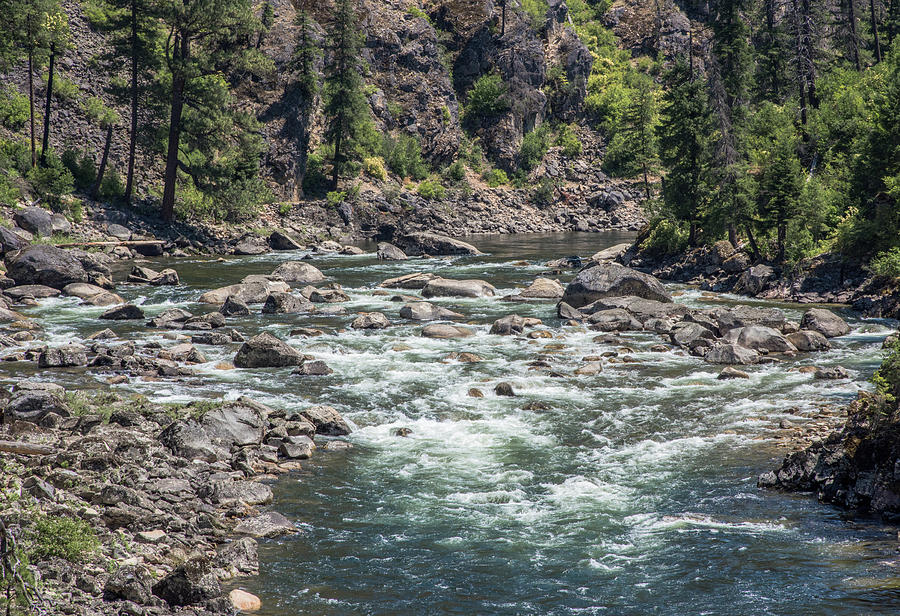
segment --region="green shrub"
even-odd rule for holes
[[[325,156],[320,151],[309,155],[307,162],[306,172],[303,179],[303,192],[313,195],[323,195],[329,183],[325,173]]]
[[[6,140],[0,139],[0,169],[4,169],[15,170],[19,175],[25,175],[31,168],[31,154],[28,145],[22,141]]]
[[[450,124],[452,118],[451,113],[448,107],[445,104],[442,108],[442,121],[445,126]]]
[[[118,199],[124,196],[125,188],[120,175],[115,169],[107,168],[101,183],[99,194],[103,199],[110,200]]]
[[[280,204],[278,209],[279,215],[283,216],[287,216],[293,208],[293,204],[289,202],[285,202]]]
[[[640,246],[641,250],[651,256],[662,257],[679,253],[687,247],[689,234],[687,230],[683,228],[677,223],[664,219],[660,219],[654,224],[649,236]]]
[[[484,174],[483,178],[490,187],[494,188],[501,185],[505,185],[509,183],[509,179],[505,171],[501,169],[493,169]]]
[[[345,201],[347,197],[347,193],[344,191],[332,191],[327,193],[326,200],[329,207],[335,208]]]
[[[21,129],[26,123],[29,117],[29,105],[27,96],[20,94],[14,86],[9,86],[0,91],[0,124],[6,128],[15,131]]]
[[[414,180],[422,180],[427,176],[429,169],[422,157],[419,141],[411,135],[401,134],[396,139],[387,134],[383,137],[381,150],[383,159],[394,173],[403,178],[410,178]]]
[[[30,553],[38,559],[57,557],[67,560],[73,563],[81,563],[89,560],[90,556],[98,550],[100,543],[91,527],[86,521],[73,518],[53,516],[45,516],[37,519],[34,523],[31,535],[31,546]]]
[[[888,348],[879,369],[875,373],[873,377],[873,381],[879,394],[885,397],[885,401],[892,406],[900,396],[900,343],[896,342]]]
[[[61,162],[71,173],[76,187],[83,190],[92,186],[96,179],[97,171],[93,158],[84,150],[79,157],[78,152],[72,149],[66,149],[61,156]]]
[[[398,120],[404,113],[403,107],[399,104],[390,100],[387,104],[387,109],[391,116],[394,120]]]
[[[460,149],[460,156],[473,171],[477,173],[481,173],[484,163],[484,155],[483,150],[477,141],[470,141],[464,136]]]
[[[548,176],[542,176],[532,191],[530,196],[532,203],[540,207],[544,207],[552,204],[555,200],[558,183]]]
[[[367,157],[363,159],[363,169],[368,176],[383,181],[387,181],[387,173],[385,167],[385,162],[383,158],[379,156],[374,157]]]
[[[81,5],[85,17],[92,29],[100,31],[109,30],[115,27],[119,12],[105,0],[82,0]]]
[[[74,202],[69,204],[69,217],[72,222],[77,224],[82,222],[84,217],[84,210],[82,202],[79,200],[74,200]]]
[[[446,177],[453,182],[460,182],[465,179],[466,175],[465,166],[461,160],[458,159],[448,166],[445,173]]]
[[[0,205],[9,206],[15,205],[21,197],[21,192],[12,182],[6,170],[0,168]]]
[[[46,159],[46,166],[39,165],[30,170],[26,176],[35,191],[45,202],[54,207],[59,204],[61,196],[71,193],[74,189],[74,179],[72,173],[65,167],[60,159],[53,151],[49,150]]]
[[[582,148],[581,142],[574,130],[573,125],[564,125],[556,138],[555,145],[562,148],[562,154],[568,158],[574,158],[581,154]]]
[[[466,108],[466,119],[476,119],[489,118],[500,114],[509,109],[510,104],[507,98],[507,87],[498,73],[491,73],[483,75],[476,80],[468,94]]]
[[[430,17],[422,10],[416,6],[412,6],[407,10],[407,14],[415,18],[421,18],[426,20],[430,24],[432,23]]]
[[[872,260],[869,267],[870,271],[876,276],[895,279],[900,279],[900,248],[896,247],[886,251],[879,252]]]
[[[545,124],[540,127],[525,135],[520,147],[519,158],[519,164],[522,169],[526,171],[530,171],[540,164],[549,148],[549,126]]]
[[[446,190],[437,180],[429,179],[421,182],[415,191],[424,198],[430,200],[441,200],[444,198]]]
[[[79,87],[60,72],[56,72],[54,76],[53,89],[53,95],[61,102],[73,102],[77,100],[80,92]],[[46,75],[45,77],[45,85],[46,83]]]
[[[272,193],[260,178],[251,178],[230,183],[224,188],[209,192],[200,191],[192,182],[184,182],[177,187],[176,217],[181,220],[193,219],[237,223],[257,218],[262,204],[272,200]]]
[[[545,25],[547,19],[546,14],[549,8],[547,0],[522,0],[521,5],[528,16],[534,29],[539,30]]]

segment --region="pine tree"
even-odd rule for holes
[[[792,125],[786,123],[776,128],[757,181],[756,201],[758,213],[763,222],[776,229],[776,261],[784,262],[786,234],[788,223],[799,215],[800,198],[803,187],[803,169],[797,154],[797,137]]]
[[[664,83],[667,88],[663,97],[663,109],[658,130],[661,160],[666,170],[662,192],[666,211],[676,219],[687,222],[690,227],[689,242],[691,246],[696,245],[698,226],[704,215],[706,197],[712,188],[709,177],[711,161],[710,152],[710,136],[713,131],[713,122],[704,81],[696,78],[685,59],[681,56],[670,71],[666,74]]]
[[[60,7],[55,7],[53,11],[44,14],[44,29],[47,34],[47,42],[49,57],[43,132],[40,160],[41,165],[46,165],[47,154],[49,147],[49,138],[51,123],[51,107],[56,59],[66,51],[70,43],[70,35],[67,16]]]
[[[362,62],[360,55],[362,39],[354,6],[354,0],[337,0],[334,19],[329,32],[331,47],[331,58],[326,73],[324,89],[324,112],[327,123],[325,138],[333,146],[332,165],[332,190],[337,190],[339,177],[346,169],[351,159],[350,153],[355,150],[371,122],[369,109],[363,93]]]
[[[233,137],[238,141],[243,137],[230,134],[234,124],[228,121],[230,99],[227,81],[221,76],[246,52],[246,43],[254,25],[249,0],[173,0],[162,5],[159,14],[169,33],[164,49],[165,62],[168,74],[165,80],[169,113],[166,161],[161,215],[164,220],[173,221],[176,189],[179,171],[186,172],[199,188],[205,183],[203,177],[217,158],[215,149],[205,150],[201,147]],[[195,138],[190,150],[198,150],[199,160],[186,163],[181,157],[184,137]],[[246,170],[247,162],[228,159],[227,163]]]
[[[649,174],[657,169],[658,158],[657,141],[655,129],[658,119],[657,105],[652,81],[649,77],[638,80],[633,99],[625,115],[625,126],[624,131],[626,138],[634,144],[633,154],[640,169],[643,180],[645,195],[648,200],[651,198]]]
[[[296,74],[294,85],[300,99],[297,110],[298,158],[295,162],[293,185],[293,200],[298,201],[302,194],[307,163],[313,115],[319,90],[320,73],[317,65],[322,54],[315,38],[314,23],[306,11],[300,9],[294,22],[298,27],[297,43],[291,59],[291,68]]]

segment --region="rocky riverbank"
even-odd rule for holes
[[[292,414],[244,398],[219,404],[157,405],[139,397],[123,397],[108,393],[67,392],[60,385],[37,381],[21,381],[5,392],[0,448],[4,470],[0,516],[31,559],[37,592],[35,607],[52,608],[53,614],[228,614],[258,606],[258,599],[238,589],[240,578],[257,572],[256,539],[297,533],[297,529],[281,514],[267,509],[273,494],[266,481],[297,468],[318,449],[329,450],[349,445],[335,438],[349,433],[350,428],[334,409],[323,405]]]
[[[619,262],[663,279],[695,285],[702,289],[722,293],[732,293],[764,299],[804,303],[848,304],[868,317],[900,318],[900,292],[895,281],[873,277],[867,270],[864,262],[827,253],[800,262],[796,268],[787,268],[768,262],[753,262],[748,251],[744,249],[735,250],[727,241],[721,241],[711,246],[704,246],[676,255],[660,258],[639,249],[644,238],[640,237],[621,257]]]

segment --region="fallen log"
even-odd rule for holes
[[[18,441],[10,441],[0,440],[0,452],[17,454],[22,455],[47,455],[57,453],[56,449],[49,446],[29,443]]]
[[[98,247],[121,246],[139,246],[150,245],[167,244],[164,240],[124,240],[122,241],[98,241],[62,243],[54,244],[54,246],[60,248],[83,247]]]

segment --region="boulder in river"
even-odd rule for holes
[[[497,319],[493,324],[490,330],[490,334],[501,335],[511,335],[520,334],[524,331],[525,325],[525,320],[521,317],[517,315],[508,315],[508,316]]]
[[[398,247],[386,242],[382,242],[378,244],[378,249],[376,255],[379,260],[398,261],[408,260],[408,256]]]
[[[496,395],[500,396],[513,397],[516,395],[512,386],[509,382],[500,382],[495,386],[494,391]]]
[[[841,317],[826,309],[814,308],[805,312],[801,321],[801,328],[818,332],[827,338],[831,338],[841,336],[850,333],[850,326]]]
[[[283,367],[290,366],[300,366],[304,360],[304,356],[298,351],[272,335],[264,332],[252,338],[243,344],[236,355],[234,361],[234,365],[239,368]]]
[[[796,347],[784,336],[778,331],[772,328],[760,325],[751,325],[729,331],[725,339],[729,342],[733,342],[743,347],[764,353],[791,353],[797,351]]]
[[[274,292],[290,292],[290,286],[282,280],[258,279],[253,279],[249,281],[223,287],[203,293],[196,301],[203,303],[222,305],[229,296],[233,296],[248,304],[264,303],[270,294]]]
[[[209,411],[200,419],[200,424],[213,444],[229,450],[233,447],[241,447],[253,445],[259,445],[262,441],[268,426],[268,415],[271,409],[247,398],[243,397],[236,401],[228,402],[217,408]]]
[[[742,379],[749,379],[749,374],[746,372],[737,369],[731,366],[725,366],[720,373],[717,378],[719,380]]]
[[[145,316],[143,310],[139,307],[132,304],[126,304],[112,308],[101,314],[99,318],[107,320],[132,320],[143,319]]]
[[[749,295],[757,295],[762,292],[775,277],[775,272],[773,268],[767,265],[760,264],[752,267],[745,271],[740,277],[733,290],[738,293],[745,293]]]
[[[401,307],[400,312],[400,316],[407,319],[420,321],[437,320],[444,320],[458,318],[462,318],[464,315],[433,304],[429,302],[412,302]]]
[[[302,250],[304,247],[291,237],[282,231],[277,230],[272,232],[268,238],[268,243],[271,248],[278,251]]]
[[[402,236],[395,241],[396,245],[408,255],[478,255],[483,254],[472,245],[465,242],[442,235],[429,232],[414,232]]]
[[[841,366],[834,366],[830,367],[818,367],[815,369],[814,376],[816,379],[829,380],[841,380],[850,378],[849,371]]]
[[[816,331],[804,329],[787,335],[787,339],[800,351],[804,352],[821,351],[830,349],[831,345],[827,338],[822,334]]]
[[[312,265],[299,261],[288,261],[281,264],[273,271],[272,275],[278,277],[287,283],[298,284],[314,284],[325,280],[325,276],[319,269]]]
[[[469,328],[460,326],[441,323],[426,325],[422,330],[422,336],[430,338],[445,339],[470,337],[474,335],[474,331]]]
[[[354,329],[383,329],[389,327],[390,323],[385,315],[379,312],[375,312],[371,313],[362,313],[351,323],[350,327]]]
[[[253,517],[246,518],[240,521],[235,528],[235,533],[258,538],[270,538],[297,533],[297,528],[282,514],[277,512],[269,511]]]
[[[245,302],[233,295],[229,295],[225,300],[219,310],[219,312],[225,316],[248,316],[250,312],[249,308]]]
[[[631,247],[631,243],[620,243],[597,252],[591,258],[592,261],[597,262],[614,261],[626,252]]]
[[[438,278],[435,274],[422,272],[407,274],[402,276],[385,280],[379,286],[386,288],[421,289],[425,287],[429,282]]]
[[[538,277],[525,289],[512,297],[532,299],[558,299],[562,297],[565,290],[563,286],[555,280],[543,277]]]
[[[322,360],[314,360],[310,361],[305,361],[296,369],[291,373],[295,375],[306,376],[326,376],[332,374],[333,370]]]
[[[60,296],[60,290],[43,285],[35,284],[29,285],[18,285],[5,290],[4,294],[16,301],[20,301],[27,298],[38,299]]]
[[[716,364],[737,365],[743,365],[756,364],[759,360],[759,354],[755,351],[733,344],[719,342],[713,345],[705,354],[704,358],[707,362]]]
[[[349,426],[337,410],[331,406],[323,405],[318,405],[299,411],[300,415],[314,425],[316,434],[328,436],[341,436],[350,434],[351,430]]]
[[[272,292],[266,300],[262,310],[263,314],[288,314],[314,311],[315,307],[305,298],[296,296],[288,292]]]
[[[87,349],[81,345],[73,344],[62,346],[61,347],[49,348],[42,352],[38,357],[38,366],[41,368],[52,368],[86,366],[88,364]]]
[[[602,298],[622,296],[634,296],[664,302],[672,302],[671,297],[659,280],[649,275],[615,263],[601,263],[582,270],[566,288],[562,300],[574,308],[580,308]]]
[[[455,297],[468,297],[473,298],[491,296],[495,294],[496,289],[488,282],[481,280],[459,280],[439,278],[428,281],[422,290],[422,296],[427,298],[444,296]]]
[[[588,317],[587,322],[590,323],[592,329],[608,332],[619,331],[636,331],[642,329],[642,324],[627,311],[619,307],[595,312]]]

